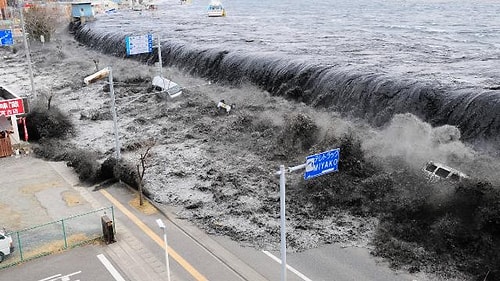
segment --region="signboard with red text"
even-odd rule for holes
[[[0,100],[0,115],[4,115],[7,117],[14,115],[18,115],[26,113],[25,112],[24,103],[22,97],[17,99]]]

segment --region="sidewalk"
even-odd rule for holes
[[[145,249],[144,244],[135,237],[129,229],[124,226],[118,219],[114,223],[116,232],[115,237],[116,242],[103,246],[105,253],[109,255],[118,268],[127,275],[126,280],[135,281],[164,281],[167,277],[166,267],[164,261],[160,261]],[[78,192],[93,208],[98,209],[104,207],[93,196],[89,191],[90,187],[82,187],[78,185],[78,180],[73,171],[61,162],[50,162],[51,166]],[[170,272],[171,281],[183,281]]]
[[[150,200],[144,196],[145,200],[156,209],[159,213],[165,217],[169,224],[173,224],[176,228],[181,230],[186,236],[190,237],[190,243],[195,243],[201,248],[210,253],[215,260],[228,267],[239,276],[238,280],[267,281],[267,279],[244,262],[238,257],[229,251],[204,232],[191,223],[182,219],[178,219],[175,213],[175,207],[170,207],[166,205],[160,204]],[[129,198],[125,198],[124,195],[118,196],[124,202],[132,200],[132,197],[136,195],[137,191],[122,183],[120,183],[107,188],[108,192],[113,193],[113,188],[126,188],[129,192]],[[154,262],[153,267],[161,275],[166,276],[165,268],[165,264],[163,263],[159,265]],[[133,245],[141,242],[131,241],[127,244],[136,250],[141,248],[134,248]],[[180,280],[171,271],[171,280]],[[148,261],[148,254],[142,258]]]
[[[194,240],[198,242],[200,246],[204,248],[211,253],[224,264],[225,264],[232,268],[241,277],[245,280],[258,281],[269,281],[259,273],[245,263],[239,258],[211,238],[201,230],[194,226],[178,219],[172,214],[176,212],[170,207],[150,201],[168,220],[182,230]]]

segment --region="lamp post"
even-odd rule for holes
[[[164,240],[165,246],[165,258],[167,273],[168,281],[170,281],[170,271],[169,267],[168,250],[168,245],[167,240],[166,227],[162,220],[161,219],[157,219],[156,221],[160,229],[161,228],[163,231]]]
[[[121,156],[120,151],[119,136],[118,131],[117,118],[116,109],[115,98],[113,81],[112,68],[108,66],[109,72],[109,76],[110,92],[112,103],[112,114],[114,127],[115,143],[116,157],[119,161]]]
[[[24,8],[22,2],[20,5],[20,16],[22,31],[24,44],[26,51],[26,56],[29,69],[29,73],[31,84],[32,94],[35,99],[36,97],[36,92],[34,84],[33,68],[32,67],[31,57],[30,50],[27,39],[26,34],[24,19],[24,14],[23,16]]]
[[[112,68],[109,66],[91,75],[84,78],[84,83],[87,85],[103,78],[108,77],[109,79],[110,90],[111,102],[112,102],[111,109],[113,119],[114,129],[115,141],[116,159],[119,160],[121,156],[120,151],[120,147],[118,130],[117,119],[115,99],[113,79]]]

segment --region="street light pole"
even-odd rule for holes
[[[84,78],[84,84],[88,85],[100,79],[107,77],[109,78],[110,93],[111,101],[111,111],[113,119],[115,141],[116,159],[119,160],[121,156],[120,153],[120,146],[118,130],[117,119],[116,108],[114,88],[112,70],[111,66],[109,66],[91,75]]]
[[[24,12],[23,4],[21,2],[20,11],[20,17],[22,30],[23,38],[26,54],[27,61],[28,65],[30,79],[32,92],[33,97],[36,98],[36,93],[34,83],[34,79],[32,65],[30,51],[26,35],[25,25],[23,12]]]
[[[286,224],[285,213],[286,215],[285,208],[285,190],[286,182],[285,169],[284,165],[280,165],[280,218],[281,240],[281,250],[280,248],[281,256],[281,281],[286,281],[286,270],[287,266],[286,257]]]
[[[158,43],[158,48],[157,46],[158,50],[159,70],[159,75],[161,78],[163,74],[162,65],[161,48],[161,42],[159,34],[157,37]]]
[[[167,273],[167,280],[169,281],[171,280],[170,277],[169,260],[168,255],[168,245],[167,240],[166,227],[162,220],[161,219],[157,219],[156,221],[158,225],[163,231],[164,240],[165,246],[165,258]]]
[[[115,140],[115,144],[116,156],[117,160],[120,160],[121,154],[120,150],[119,138],[117,120],[116,108],[115,99],[114,88],[113,81],[112,68],[108,66],[109,72],[109,76],[110,92],[112,103],[112,113],[114,129]]]

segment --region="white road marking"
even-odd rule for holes
[[[97,257],[110,273],[116,281],[125,281],[125,280],[121,275],[114,267],[111,263],[103,254],[98,254]]]
[[[77,274],[81,273],[81,271],[76,271],[78,272],[75,272],[62,276],[62,274],[57,274],[43,279],[37,280],[40,281],[55,281],[59,280],[64,281],[70,281],[70,277]],[[79,280],[74,280],[77,281],[81,281]]]
[[[54,275],[43,279],[37,280],[40,281],[44,281],[49,280],[53,278],[61,276],[61,274],[56,274],[58,275]]]
[[[300,272],[289,265],[287,263],[287,269],[294,273],[295,274],[300,278],[305,281],[313,281],[310,279],[306,276]],[[281,259],[280,259],[269,252],[267,251],[261,251],[265,254],[280,264],[281,264]]]

